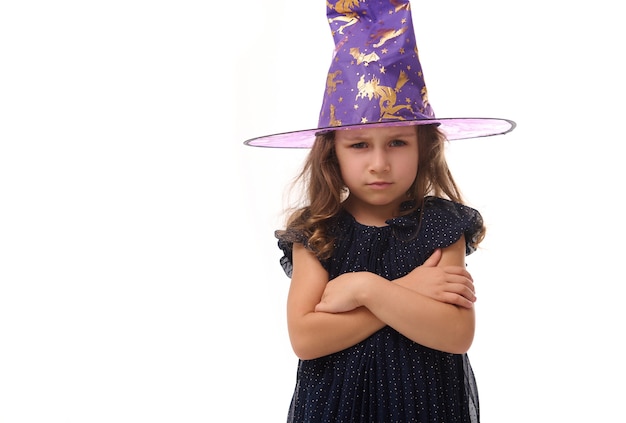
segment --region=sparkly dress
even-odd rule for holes
[[[288,423],[336,423],[407,423],[411,422],[434,423],[479,422],[479,409],[477,387],[467,354],[451,354],[431,349],[414,342],[387,325],[358,344],[341,351],[316,359],[299,361],[296,384],[288,414]],[[467,242],[466,254],[474,252],[469,244],[483,223],[478,211],[463,205],[435,197],[427,197],[422,210],[417,210],[408,215],[387,220],[388,226],[378,227],[362,225],[345,211],[338,216],[333,234],[337,237],[333,257],[322,262],[331,280],[346,272],[369,271],[391,280],[402,277],[421,264],[438,248],[450,246],[464,234]],[[278,245],[284,254],[280,261],[287,275],[291,276],[292,267],[291,263],[293,242],[303,242],[301,234],[287,232],[278,236]]]

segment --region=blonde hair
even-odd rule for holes
[[[276,231],[279,236],[287,232],[303,234],[309,248],[321,259],[326,259],[332,254],[334,239],[327,229],[332,221],[342,209],[342,201],[345,188],[334,146],[334,131],[317,135],[315,142],[308,155],[301,171],[294,181],[304,187],[305,205],[292,210],[287,220],[286,231]],[[449,169],[445,156],[445,148],[446,136],[434,125],[415,125],[418,136],[419,161],[416,179],[407,193],[407,200],[413,200],[413,207],[403,212],[405,214],[421,207],[425,197],[430,195],[447,199],[464,204],[462,195]],[[484,225],[475,238],[473,247],[477,247],[484,237],[485,231]]]

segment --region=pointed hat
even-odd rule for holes
[[[493,118],[436,118],[430,103],[418,54],[409,0],[327,0],[327,16],[335,46],[333,57],[328,74],[317,128],[269,135],[247,140],[243,144],[262,147],[311,148],[317,134],[340,129],[382,126],[437,124],[449,140],[454,140],[504,134],[515,128],[515,122],[507,119]]]

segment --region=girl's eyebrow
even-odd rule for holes
[[[365,140],[369,140],[373,137],[367,134],[350,132],[351,131],[346,131],[344,136],[342,138],[347,141],[352,141],[359,140],[357,141]],[[387,133],[384,138],[391,139],[402,137],[413,137],[418,135],[413,131],[396,131]]]

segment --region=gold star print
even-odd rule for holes
[[[380,72],[383,74],[387,73],[386,72],[386,70],[384,66],[383,65],[380,69]]]
[[[361,123],[367,123],[368,121],[369,120],[365,117],[364,116],[361,120]]]
[[[382,54],[387,54],[388,50],[388,49],[385,48],[381,50]]]
[[[356,104],[353,106],[354,110],[358,110],[359,108],[358,104]]]
[[[404,48],[400,48],[399,52],[402,54],[406,53],[405,52],[405,49]]]
[[[401,21],[402,24],[405,24],[406,22],[406,18],[403,18]]]
[[[337,100],[341,103],[343,102],[343,97],[341,97]]]

